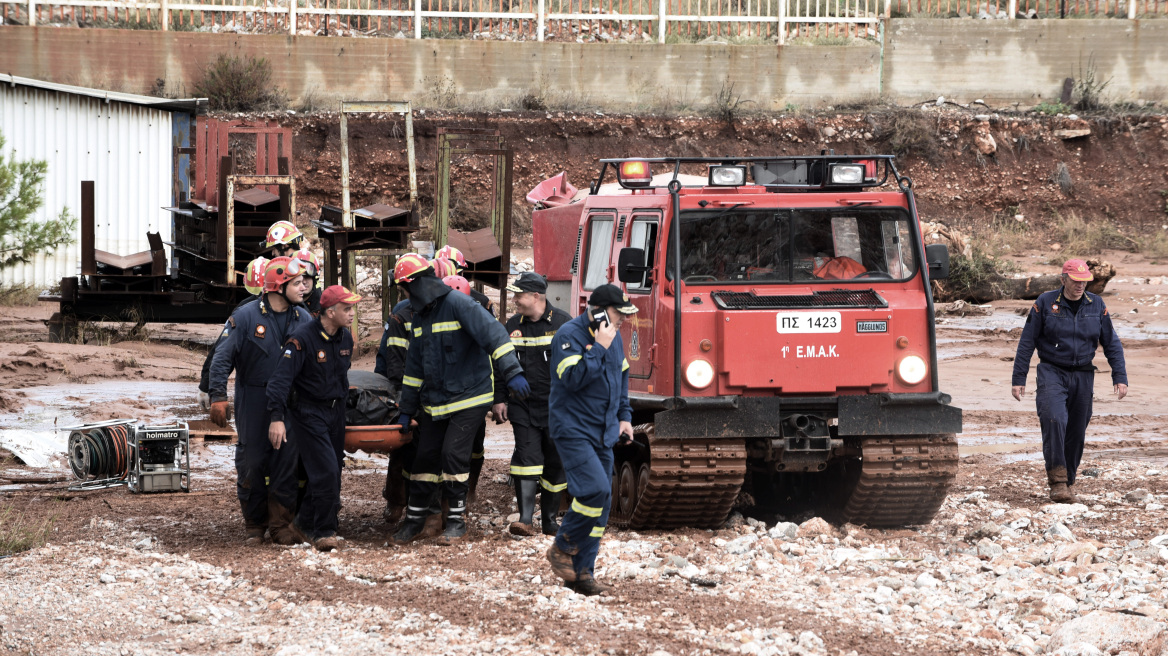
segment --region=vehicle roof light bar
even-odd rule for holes
[[[602,167],[597,177],[590,187],[590,195],[598,194],[610,166],[618,172],[617,181],[624,189],[667,189],[667,185],[639,184],[635,185],[626,184],[619,172],[627,162],[672,165],[673,173],[670,183],[679,182],[678,178],[683,164],[704,164],[713,167],[744,166],[755,184],[770,190],[807,191],[880,187],[892,180],[902,189],[912,188],[911,180],[897,172],[894,155],[820,155],[815,156],[741,157],[673,157],[651,158],[613,158],[600,160]],[[862,175],[843,175],[845,168],[834,170],[839,166],[857,165],[863,168]],[[692,188],[705,185],[687,185]]]

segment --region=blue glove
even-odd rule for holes
[[[403,435],[407,435],[412,431],[411,424],[411,417],[407,414],[403,413],[399,415],[398,420],[401,424],[400,431]]]
[[[507,385],[512,397],[517,400],[523,401],[530,395],[531,391],[530,385],[526,379],[522,374],[518,374],[508,381]]]

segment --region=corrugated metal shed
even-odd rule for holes
[[[95,180],[96,248],[125,256],[148,249],[147,231],[158,231],[165,242],[172,239],[170,215],[160,208],[173,204],[174,111],[195,112],[197,100],[179,101],[68,86],[0,74],[0,130],[5,138],[4,155],[9,158],[46,160],[49,165],[44,186],[45,202],[36,217],[43,221],[68,208],[73,216],[80,217],[80,181]],[[37,255],[30,263],[0,270],[0,284],[28,284],[46,288],[59,284],[60,278],[80,273],[79,227],[73,244],[51,253]]]

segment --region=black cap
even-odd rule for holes
[[[537,273],[533,272],[523,272],[513,283],[507,284],[506,290],[517,293],[528,292],[533,292],[543,294],[547,293],[547,283],[544,277]]]
[[[627,294],[621,291],[620,288],[612,284],[605,284],[596,288],[589,297],[588,304],[595,307],[604,307],[615,306],[617,310],[623,314],[634,314],[638,311],[635,305],[633,305]]]

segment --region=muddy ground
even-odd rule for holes
[[[1168,551],[1160,551],[1168,525],[1162,509],[1168,499],[1168,405],[1168,267],[1131,253],[1109,252],[1119,272],[1104,295],[1126,347],[1131,383],[1130,397],[1116,402],[1101,355],[1090,440],[1079,485],[1080,506],[1051,507],[1045,498],[1032,397],[1019,404],[1009,397],[1009,373],[1026,300],[994,303],[991,316],[939,318],[941,385],[966,412],[959,477],[937,520],[929,526],[890,531],[828,526],[808,515],[784,518],[802,526],[738,518],[721,531],[608,531],[598,573],[618,586],[611,598],[587,599],[556,586],[542,555],[549,538],[514,539],[502,532],[514,505],[505,482],[508,430],[493,430],[468,542],[450,549],[426,542],[398,550],[388,546],[380,493],[385,461],[379,456],[357,456],[344,472],[341,529],[346,548],[333,556],[269,545],[246,549],[234,494],[231,445],[208,442],[195,445],[193,492],[138,497],[123,490],[68,492],[60,485],[6,484],[32,474],[62,475],[61,463],[36,471],[8,455],[0,464],[0,509],[9,507],[27,522],[52,521],[47,545],[0,561],[0,653],[510,653],[1031,654],[1066,643],[1061,627],[1096,610],[1126,611],[1123,620],[1167,621]],[[148,324],[144,341],[94,334],[88,344],[48,344],[44,324],[51,307],[18,307],[5,310],[0,354],[0,430],[51,430],[54,424],[129,416],[151,421],[202,417],[194,406],[195,380],[213,327]],[[1042,252],[1015,258],[1030,270],[1047,273]],[[366,351],[354,366],[371,370],[374,354]]]

